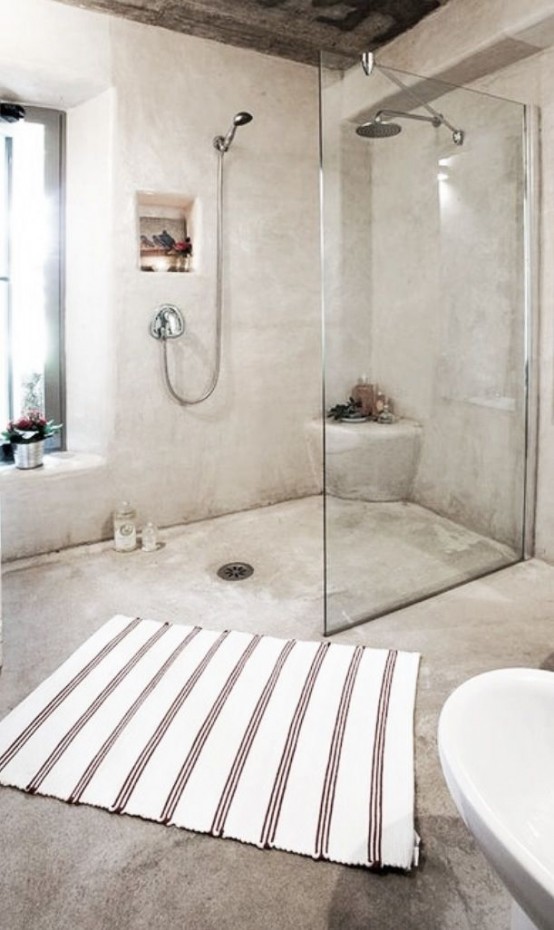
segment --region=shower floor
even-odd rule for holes
[[[553,664],[551,605],[554,600],[554,568],[534,561],[520,564],[339,635],[337,641],[419,651],[423,656],[416,707],[416,826],[423,839],[421,867],[408,878],[400,874],[380,875],[274,851],[270,852],[46,798],[34,798],[12,789],[0,789],[0,895],[3,925],[13,930],[97,930],[114,926],[121,930],[182,930],[221,930],[306,927],[312,930],[349,930],[376,925],[381,930],[414,930],[421,927],[463,930],[502,930],[509,924],[509,898],[472,842],[451,803],[440,771],[435,738],[439,710],[450,691],[465,679],[484,670],[500,666]],[[310,498],[163,531],[164,548],[152,553],[116,554],[107,542],[6,565],[3,580],[4,667],[0,676],[0,717],[21,700],[112,614],[119,612],[220,629],[233,628],[308,639],[320,637],[322,616],[322,499]],[[252,563],[255,575],[245,581],[229,582],[217,578],[216,569],[230,560]],[[367,520],[356,527],[348,501],[341,514],[354,534],[370,532]]]
[[[65,578],[66,566],[71,565],[76,590],[86,590],[101,605],[105,597],[123,613],[139,613],[162,620],[201,623],[206,626],[226,624],[239,629],[296,637],[301,623],[302,634],[308,638],[321,635],[323,620],[323,498],[312,497],[171,528],[162,532],[163,547],[154,552],[115,553],[110,542],[79,547],[13,563],[11,571],[42,565],[45,584],[57,586]],[[511,549],[470,531],[422,507],[409,503],[369,503],[331,498],[327,501],[329,616],[333,626],[393,609],[402,603],[512,563],[517,558]],[[217,577],[218,568],[229,562],[250,563],[255,573],[243,581],[227,581]]]
[[[410,502],[375,503],[329,498],[327,504],[328,625],[331,629],[376,616],[516,562],[519,556],[513,549],[472,531],[425,508]]]

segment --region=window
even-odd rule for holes
[[[64,113],[48,109],[25,107],[25,119],[14,122],[0,121],[0,425],[19,415],[23,409],[38,408],[50,419],[63,422],[63,379],[62,190]],[[50,448],[61,447],[61,435],[57,434],[49,443]]]

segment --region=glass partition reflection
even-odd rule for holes
[[[522,557],[526,448],[526,339],[524,221],[524,107],[513,102],[378,67],[368,76],[358,60],[346,63],[328,56],[321,63],[325,346],[325,410],[326,632],[331,632],[377,616],[518,561]]]

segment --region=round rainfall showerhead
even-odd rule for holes
[[[402,128],[399,124],[392,122],[388,122],[377,120],[372,120],[356,127],[356,133],[363,138],[385,138],[394,136],[401,132]]]

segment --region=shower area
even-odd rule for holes
[[[376,65],[371,54],[350,61],[324,54],[320,74],[323,241],[324,360],[324,480],[326,607],[325,631],[329,634],[387,613],[521,560],[530,546],[534,469],[529,451],[533,434],[530,303],[532,255],[530,229],[533,114],[517,103]]]
[[[229,52],[229,70],[212,75],[201,40],[165,36],[121,22],[105,40],[107,73],[91,82],[89,100],[76,99],[68,111],[67,204],[67,451],[52,453],[31,476],[3,469],[2,544],[5,561],[60,551],[79,563],[81,589],[96,592],[92,564],[79,557],[80,546],[103,541],[101,577],[108,577],[106,610],[149,613],[152,617],[201,616],[203,623],[255,629],[266,622],[277,635],[308,636],[341,631],[518,561],[531,551],[534,434],[530,310],[532,257],[530,246],[532,113],[517,103],[376,65],[370,55],[347,60],[325,55],[320,68],[320,114],[315,69],[272,58],[250,62],[239,49]],[[183,208],[194,253],[187,274],[141,266],[139,248],[140,218],[164,223]],[[155,523],[165,546],[122,554],[112,551],[112,514],[120,501],[131,501],[139,529]],[[135,60],[150,57],[182,76],[183,87],[207,74],[194,112],[184,109],[182,90],[174,83],[160,95]],[[318,201],[318,115],[321,145],[321,218]],[[82,230],[94,261],[83,261]],[[321,363],[321,291],[323,295],[324,359]],[[320,283],[319,224],[324,235]]]

